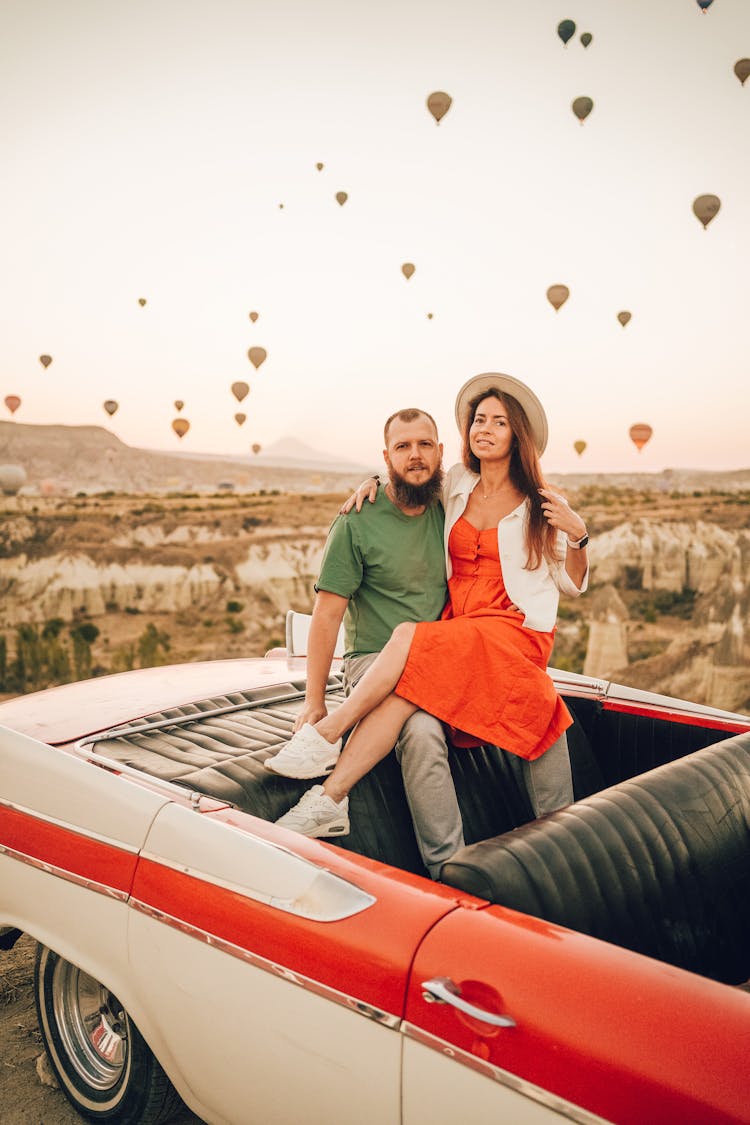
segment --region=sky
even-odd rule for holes
[[[542,465],[549,472],[748,467],[748,318],[746,269],[750,236],[750,79],[743,88],[732,68],[750,54],[749,0],[716,0],[704,15],[694,0],[348,0],[4,0],[0,60],[0,142],[3,159],[0,218],[0,397],[21,396],[15,422],[105,425],[131,446],[241,455],[290,435],[330,455],[369,464],[381,454],[383,420],[399,407],[420,406],[435,415],[450,464],[460,452],[452,411],[457,390],[474,374],[499,370],[530,384],[546,406],[551,435]],[[705,231],[691,210],[694,198],[707,192],[720,196],[722,209]],[[453,105],[438,126],[425,105],[430,92],[449,92]],[[628,438],[630,425],[651,424],[654,436],[640,453]],[[549,285],[567,284],[571,297],[557,313],[545,298]],[[181,442],[170,429],[178,398],[192,427]],[[585,94],[595,106],[583,125],[572,114],[571,101]],[[564,47],[555,29],[566,17],[577,22],[576,35]],[[246,355],[251,346],[265,347],[268,358],[256,372]],[[229,389],[239,379],[252,388],[240,406]],[[106,398],[120,403],[112,419],[102,409]],[[615,319],[622,309],[633,313],[625,329]],[[417,266],[408,282],[400,270],[405,261]]]

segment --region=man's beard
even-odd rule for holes
[[[420,484],[412,484],[391,466],[389,468],[389,477],[394,498],[397,504],[405,508],[426,507],[432,506],[440,497],[443,475],[443,467],[439,465],[431,477],[426,481]]]

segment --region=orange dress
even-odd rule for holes
[[[573,721],[546,670],[555,634],[523,628],[523,614],[513,610],[505,588],[499,555],[497,528],[478,531],[462,515],[454,525],[448,542],[454,571],[449,581],[449,601],[439,621],[417,623],[406,666],[394,692],[454,728],[454,743],[466,746],[484,742],[499,746],[529,761],[542,755]]]

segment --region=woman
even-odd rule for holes
[[[448,470],[443,489],[449,602],[439,622],[402,623],[344,704],[312,726],[306,724],[268,765],[275,772],[296,777],[300,760],[335,761],[344,732],[357,725],[324,785],[314,787],[278,823],[312,836],[324,820],[328,835],[340,822],[342,835],[348,829],[347,796],[351,787],[391,750],[405,720],[418,708],[430,712],[455,729],[457,744],[494,743],[530,762],[541,756],[573,721],[546,671],[553,644],[559,591],[575,596],[585,591],[588,573],[586,525],[563,498],[545,486],[538,460],[547,440],[547,421],[540,402],[528,387],[507,375],[477,375],[460,390],[455,414],[463,437],[463,463]]]

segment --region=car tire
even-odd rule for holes
[[[97,980],[43,945],[38,945],[35,966],[35,995],[39,1025],[50,1062],[64,1094],[84,1118],[93,1122],[107,1121],[117,1125],[158,1125],[171,1119],[183,1104],[158,1061],[116,996]]]

